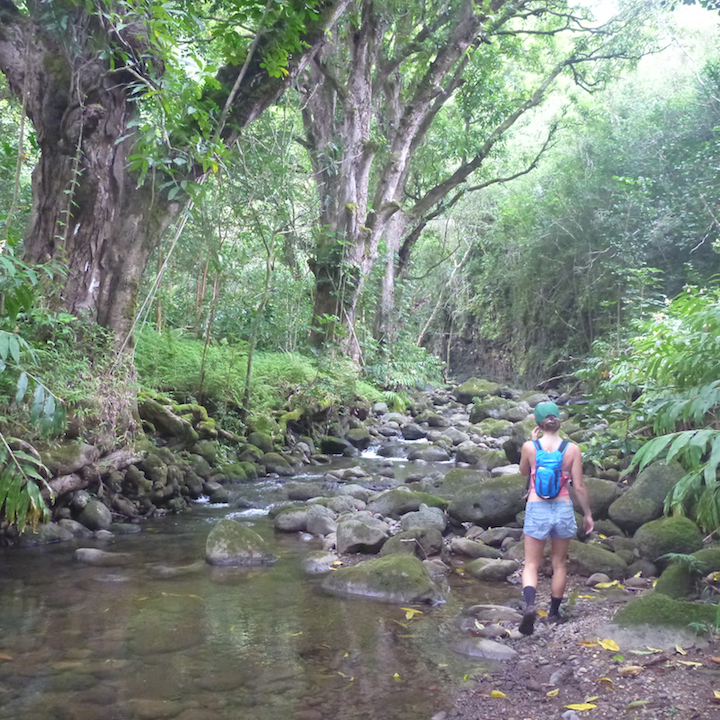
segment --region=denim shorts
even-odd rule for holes
[[[566,539],[574,537],[577,531],[577,525],[573,505],[570,498],[565,498],[548,501],[532,501],[527,503],[524,524],[524,534],[540,540],[546,540],[549,536]]]

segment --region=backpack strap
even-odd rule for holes
[[[564,439],[558,449],[558,450],[561,454],[562,455],[569,444],[569,440]]]

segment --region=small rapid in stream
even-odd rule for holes
[[[514,591],[506,584],[483,584],[452,574],[446,603],[408,618],[403,608],[362,599],[343,600],[325,595],[319,588],[321,578],[306,575],[300,568],[303,557],[322,546],[320,540],[276,533],[265,509],[280,496],[280,481],[268,479],[245,487],[251,509],[238,511],[225,506],[196,503],[192,512],[146,520],[140,533],[16,550],[0,549],[0,720],[150,720],[166,718],[185,720],[314,720],[346,719],[419,720],[450,708],[455,689],[465,676],[484,671],[486,661],[454,654],[451,643],[458,636],[457,621],[464,608],[473,604],[505,602]],[[203,559],[206,538],[217,519],[228,516],[249,524],[270,544],[280,561],[267,568],[221,568],[208,566]],[[94,547],[131,556],[127,566],[107,568],[80,565],[72,560],[76,547]],[[341,459],[292,478],[293,482],[316,480],[330,469],[359,464],[371,474],[388,461],[369,450],[363,458]],[[413,464],[395,458],[392,466],[398,481],[411,472]],[[423,466],[423,471],[444,473],[452,465]]]

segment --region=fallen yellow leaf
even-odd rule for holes
[[[602,640],[598,639],[598,644],[604,649],[616,652],[620,650],[620,649],[616,642],[611,639],[606,639]]]
[[[344,564],[342,560],[335,560],[337,561],[333,561],[332,565],[335,566],[340,566]]]
[[[537,613],[538,616],[543,618],[547,618],[548,617],[548,613],[546,611],[542,610],[538,610]]]
[[[580,703],[578,704],[570,704],[565,706],[565,708],[577,711],[584,711],[594,709],[598,706],[590,703]]]
[[[475,627],[480,630],[483,630],[485,626],[476,619],[475,622]]]
[[[498,690],[492,690],[490,697],[495,698],[500,698],[498,699],[506,698],[506,695],[502,692]]]
[[[580,594],[579,599],[596,599],[596,596],[592,595],[581,595]]]
[[[600,677],[595,680],[595,682],[604,684],[605,685],[611,686],[614,684],[612,679],[611,679],[607,677]]]
[[[662,652],[662,649],[655,648],[648,646],[645,647],[650,651],[654,653],[657,653]]]
[[[404,607],[400,609],[406,612],[405,618],[408,620],[412,619],[417,613],[417,615],[421,615],[424,613],[421,611],[416,609],[410,608],[404,608]]]
[[[682,655],[687,655],[687,653],[681,646],[677,645],[675,647],[677,653],[681,654]]]
[[[598,534],[601,539],[607,539],[607,536],[603,534],[600,533]]]
[[[585,702],[587,703],[591,703],[594,702],[599,699],[599,696],[591,696],[593,697],[586,698]]]
[[[555,689],[546,693],[547,696],[550,697],[556,697],[559,693],[559,688]]]
[[[578,641],[578,643],[576,644],[586,647],[593,647],[598,645],[598,641]]]
[[[704,665],[700,662],[692,661],[678,661],[678,664],[680,664],[691,667],[695,668],[696,667],[701,667]]]
[[[400,675],[396,672],[392,676],[394,680],[400,682],[401,680],[401,679]]]
[[[642,571],[639,571],[632,577],[637,578],[638,578],[642,576]]]
[[[616,579],[615,581],[607,582],[602,582],[595,585],[593,586],[597,589],[605,589],[619,585],[619,583]]]
[[[645,669],[641,666],[635,665],[629,665],[619,669],[619,674],[624,677],[632,676],[636,676]]]
[[[720,700],[720,691],[716,690],[714,690],[714,698]]]
[[[712,656],[714,657],[709,657],[709,660],[715,663],[720,664],[720,657],[716,657]]]

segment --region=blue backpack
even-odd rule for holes
[[[563,440],[557,451],[551,452],[546,452],[538,441],[534,441],[536,452],[535,466],[533,473],[535,491],[538,496],[544,499],[553,499],[560,493],[563,478],[562,467],[564,452],[568,445],[568,440]]]

